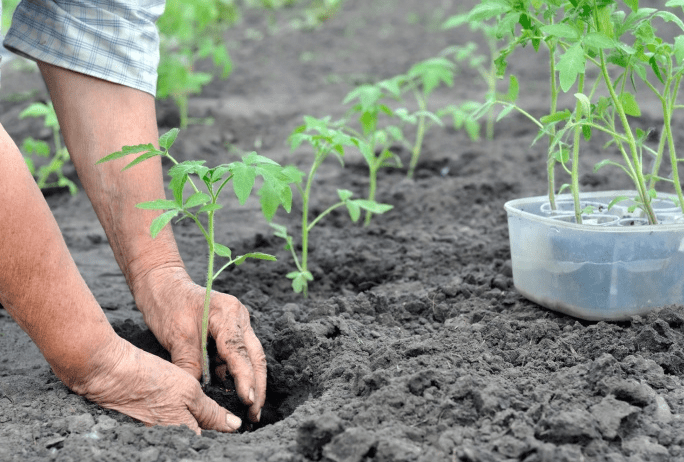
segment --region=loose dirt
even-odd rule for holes
[[[401,168],[380,171],[378,200],[395,206],[365,229],[338,211],[317,225],[311,236],[312,270],[315,280],[306,299],[293,293],[285,276],[293,267],[289,254],[261,216],[256,199],[241,207],[230,203],[217,224],[217,239],[238,252],[255,250],[278,255],[277,263],[250,261],[223,274],[215,288],[237,296],[251,309],[253,326],[267,353],[269,368],[267,425],[232,435],[206,431],[199,437],[186,428],[149,428],[121,414],[102,409],[70,392],[53,374],[35,346],[4,311],[0,310],[0,460],[117,461],[244,461],[293,462],[319,460],[339,462],[424,461],[684,461],[684,307],[674,305],[625,322],[589,322],[554,313],[522,298],[513,287],[506,218],[502,205],[509,199],[545,193],[545,142],[530,145],[537,131],[525,118],[511,114],[496,125],[494,140],[474,142],[451,127],[430,129],[415,179],[409,181]],[[453,45],[480,39],[476,33],[439,30],[441,22],[474,2],[398,0],[347,0],[342,10],[314,31],[292,29],[290,19],[302,12],[293,8],[272,16],[254,11],[226,35],[236,68],[227,81],[215,81],[190,102],[190,116],[215,118],[212,126],[193,126],[180,133],[175,154],[180,159],[201,158],[213,165],[254,149],[280,162],[308,169],[313,155],[304,148],[291,153],[285,140],[305,115],[342,117],[342,98],[356,85],[391,77]],[[82,274],[119,334],[150,351],[164,354],[144,325],[85,194],[49,191],[46,196]],[[32,101],[44,100],[47,94],[38,74],[9,64],[3,67],[0,120],[18,144],[28,135],[49,139],[38,120],[18,120],[17,114]],[[321,212],[335,200],[337,187],[363,195],[368,184],[363,158],[349,150],[343,168],[330,158],[316,177],[312,211]],[[525,50],[511,61],[511,70],[521,78],[521,104],[537,115],[545,114],[545,59]],[[474,70],[462,68],[453,88],[440,88],[429,103],[434,108],[483,97],[485,89]],[[173,227],[191,277],[202,284],[205,244],[195,228],[180,223]],[[584,190],[628,188],[625,179],[604,170],[582,176]],[[173,105],[160,102],[159,125],[165,131],[179,121]],[[607,155],[598,139],[586,145],[586,168]],[[274,221],[296,231],[300,210],[296,204],[291,215],[279,212]],[[646,107],[642,119],[645,127],[662,124]],[[399,157],[408,165],[409,152],[398,148]],[[17,91],[29,98],[17,102]]]

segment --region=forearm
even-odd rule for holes
[[[171,229],[167,227],[153,240],[148,227],[160,212],[135,209],[137,203],[165,197],[160,157],[151,159],[121,173],[121,169],[132,159],[126,158],[96,166],[99,159],[128,145],[157,142],[158,136],[153,96],[143,92],[45,64],[39,64],[57,112],[65,141],[84,188],[104,229],[117,261],[134,295],[136,287],[149,271],[164,268],[183,268]]]
[[[99,352],[118,339],[98,304],[89,291],[69,253],[57,225],[41,193],[27,169],[20,153],[4,129],[0,126],[0,169],[3,173],[0,214],[0,301],[8,312],[36,343],[55,372],[71,388],[77,379],[97,367],[97,357]]]

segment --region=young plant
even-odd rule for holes
[[[44,117],[44,126],[51,130],[55,150],[53,154],[47,142],[29,137],[25,138],[22,144],[22,150],[24,154],[24,159],[31,173],[36,179],[37,184],[40,189],[55,187],[67,187],[72,195],[78,194],[78,189],[74,182],[67,178],[63,172],[63,167],[70,159],[68,151],[62,144],[58,120],[53,106],[51,102],[47,104],[41,103],[34,103],[22,111],[19,116],[21,120],[27,117]],[[33,155],[48,158],[48,162],[37,167],[32,158]]]
[[[174,200],[161,199],[137,204],[140,209],[164,211],[151,223],[150,230],[153,239],[173,219],[178,217],[177,222],[189,218],[195,223],[206,240],[208,252],[206,287],[203,309],[201,341],[202,361],[202,385],[207,386],[210,382],[209,358],[207,352],[208,322],[212,284],[229,265],[240,265],[248,258],[275,260],[274,256],[258,252],[252,252],[234,257],[230,248],[215,241],[214,221],[216,212],[223,207],[218,201],[219,195],[232,179],[232,189],[240,204],[244,204],[254,188],[256,176],[262,176],[263,183],[258,192],[264,217],[270,221],[280,205],[289,213],[291,206],[292,194],[290,185],[296,177],[291,167],[282,167],[275,162],[254,152],[245,155],[242,160],[210,168],[205,166],[203,160],[190,160],[179,163],[168,153],[178,134],[179,129],[174,129],[159,137],[160,150],[151,144],[128,146],[101,159],[98,164],[133,154],[139,155],[122,169],[126,170],[154,156],[161,156],[170,160],[174,165],[168,173],[171,178],[169,186]],[[214,272],[214,257],[222,258],[226,262]],[[204,184],[205,193],[199,189],[193,178],[197,178],[199,184]],[[188,183],[192,190],[189,196],[184,193]]]
[[[519,24],[521,32],[497,61],[501,69],[505,69],[506,56],[515,48],[530,43],[536,51],[543,42],[549,48],[551,109],[550,114],[538,120],[516,107],[540,127],[540,136],[549,135],[549,194],[551,205],[555,209],[553,167],[559,162],[571,177],[570,189],[574,200],[576,221],[581,224],[582,211],[579,200],[579,151],[581,139],[590,140],[594,131],[605,133],[621,155],[622,163],[607,159],[598,163],[595,170],[607,165],[617,166],[625,172],[634,184],[637,194],[635,201],[652,224],[658,222],[650,202],[657,196],[654,186],[659,180],[672,183],[684,211],[684,202],[677,167],[678,163],[671,126],[672,116],[684,68],[684,43],[681,34],[671,43],[656,34],[655,20],[670,22],[683,31],[684,24],[672,11],[638,7],[638,0],[627,0],[623,3],[613,0],[525,1],[508,3],[495,0],[485,0],[470,13],[480,15],[485,19],[507,17],[506,24]],[[639,86],[650,90],[661,104],[664,123],[658,150],[652,150],[645,143],[647,132],[633,126],[630,117],[639,117],[641,112],[636,93]],[[575,87],[575,108],[558,110],[556,105],[559,91],[567,92]],[[663,178],[657,174],[667,145],[672,169],[672,179]],[[655,157],[654,168],[649,172],[645,172],[644,151]],[[684,7],[682,0],[669,0],[665,7]],[[615,198],[610,206],[626,198]],[[593,67],[596,73],[586,72]]]
[[[188,100],[190,95],[200,93],[203,87],[212,81],[214,77],[212,73],[196,71],[196,62],[201,59],[211,58],[225,80],[232,71],[232,63],[222,36],[223,32],[238,20],[239,10],[233,1],[219,0],[170,0],[166,2],[165,13],[156,21],[160,34],[160,62],[158,68],[157,97],[161,99],[171,97],[178,106],[180,114],[180,127],[185,128],[191,123],[204,122],[188,117]]]
[[[396,142],[403,144],[411,153],[411,158],[407,173],[408,178],[412,177],[421,153],[425,133],[431,125],[443,125],[439,115],[428,110],[427,103],[430,94],[442,83],[453,86],[454,64],[445,58],[432,58],[414,65],[407,73],[373,84],[362,85],[353,90],[345,97],[343,104],[353,103],[348,115],[356,117],[362,130],[358,131],[345,122],[344,129],[352,134],[356,143],[369,167],[369,183],[368,200],[374,201],[377,184],[377,172],[382,167],[402,167],[401,159],[389,148]],[[414,96],[419,110],[412,112],[403,107],[396,109],[390,108],[386,101],[391,98],[403,104],[406,93],[410,93]],[[416,134],[412,144],[404,135],[405,126],[416,126]],[[396,123],[381,124],[381,118],[383,114]],[[369,224],[373,211],[366,211],[365,224]]]
[[[487,50],[483,55],[478,52],[478,45],[473,42],[469,42],[464,45],[455,45],[447,48],[441,54],[451,56],[456,63],[467,62],[469,67],[477,71],[487,87],[486,99],[499,98],[504,98],[504,95],[497,94],[498,81],[497,68],[495,60],[498,53],[499,42],[510,40],[511,32],[501,28],[499,23],[488,23],[473,15],[466,13],[452,16],[442,24],[442,29],[450,29],[459,28],[467,25],[471,31],[480,33],[485,39]],[[472,117],[472,113],[480,107],[480,103],[469,101],[457,106],[453,106],[448,108],[454,120],[455,129],[465,128],[471,139],[478,140],[480,132],[479,122]],[[496,116],[494,108],[490,107],[486,115],[486,122],[485,135],[487,140],[492,140],[494,135],[494,127]]]
[[[313,227],[334,210],[340,207],[346,207],[353,222],[358,221],[362,210],[380,214],[392,209],[392,205],[380,204],[372,200],[360,199],[352,199],[353,194],[350,190],[340,189],[336,191],[340,200],[310,220],[309,206],[312,192],[312,187],[315,176],[318,169],[330,154],[334,154],[343,166],[344,147],[358,146],[358,140],[337,128],[330,121],[329,117],[321,119],[305,116],[305,123],[294,130],[289,139],[292,151],[307,141],[314,149],[314,160],[311,166],[304,185],[304,173],[299,171],[299,176],[295,182],[302,199],[301,242],[301,253],[298,257],[294,244],[294,238],[288,232],[285,226],[272,224],[276,236],[286,240],[286,248],[290,250],[297,270],[288,273],[287,277],[292,280],[292,287],[295,292],[308,296],[308,283],[313,281],[313,276],[309,269],[308,249],[309,235]]]

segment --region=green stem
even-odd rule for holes
[[[310,192],[315,173],[328,153],[324,151],[322,151],[317,154],[308,176],[306,186],[303,194],[302,195],[302,231],[301,242],[302,246],[301,261],[301,267],[300,271],[304,272],[308,271],[308,235],[310,229],[308,225],[309,204]],[[304,297],[308,296],[306,286],[303,291]]]
[[[669,98],[665,98],[663,101],[663,108],[665,136],[667,140],[670,157],[670,161],[672,166],[672,178],[679,201],[680,207],[684,213],[684,198],[678,172],[678,163],[672,131],[671,124],[672,111],[668,104]]]
[[[424,115],[420,115],[418,120],[418,124],[416,138],[414,146],[412,150],[412,154],[407,175],[408,178],[412,178],[419,158],[421,153],[422,145],[425,132],[425,126],[426,116]],[[414,91],[419,107],[419,111],[427,111],[426,102],[418,90]]]
[[[374,201],[377,187],[377,173],[379,166],[380,161],[377,165],[370,167],[369,180],[369,187],[368,200]],[[364,226],[368,226],[370,223],[372,215],[372,212],[367,210],[365,215]]]
[[[338,208],[344,205],[344,202],[340,202],[331,206],[323,212],[320,214],[313,220],[308,224],[308,231],[312,231],[310,230],[324,217],[337,208]]]
[[[494,57],[496,53],[496,41],[489,39],[488,42],[489,47],[490,65],[489,71],[486,75],[486,79],[488,86],[488,90],[494,100],[496,97],[497,82],[496,73],[496,64],[494,60]],[[486,140],[492,140],[494,135],[494,131],[495,115],[493,111],[493,107],[490,107],[487,118],[486,131]]]
[[[573,198],[576,222],[577,224],[582,224],[581,209],[579,195],[579,153],[581,129],[581,124],[578,123],[576,127],[574,127],[573,148],[572,162],[571,183],[571,191]],[[576,115],[576,120],[579,122],[583,116],[582,106],[579,100],[576,103],[576,107],[575,111]],[[584,89],[585,76],[582,72],[578,78],[578,93],[583,93]]]
[[[617,112],[627,138],[627,144],[628,144],[636,177],[635,185],[644,209],[650,224],[657,224],[657,220],[651,204],[643,175],[643,171],[636,142],[623,107],[619,99],[611,82],[606,63],[604,51],[600,49],[599,53],[600,57],[600,68],[605,82],[610,94],[614,107]]]
[[[547,164],[548,193],[551,210],[556,210],[555,193],[555,172],[556,160],[551,151],[553,147],[553,141],[555,133],[555,127],[551,127],[551,131],[549,134],[549,144]],[[558,89],[555,66],[555,45],[549,43],[550,63],[550,95],[551,99],[550,108],[550,114],[555,114],[557,109]]]
[[[202,386],[205,387],[209,385],[211,381],[209,360],[207,348],[208,336],[208,328],[212,285],[214,278],[213,268],[214,268],[214,211],[208,212],[208,221],[207,228],[209,236],[207,240],[209,255],[208,254],[207,275],[206,288],[204,301],[202,322],[201,335],[202,367]],[[212,203],[216,203],[216,197],[212,197]]]

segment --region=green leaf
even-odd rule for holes
[[[611,49],[616,47],[616,42],[612,39],[603,33],[594,31],[584,36],[583,41],[585,45],[601,49]]]
[[[231,165],[231,170],[233,173],[233,189],[241,205],[244,205],[252,190],[255,182],[256,173],[254,168],[239,162],[237,162]]]
[[[203,206],[199,209],[197,213],[207,213],[219,210],[223,207],[221,204],[215,203],[211,203]]]
[[[269,254],[257,252],[253,252],[240,256],[234,260],[234,264],[238,266],[242,264],[248,258],[261,259],[259,260],[277,261],[276,257]]]
[[[300,293],[306,289],[309,281],[313,281],[313,277],[311,273],[307,271],[302,272],[292,272],[287,274],[286,277],[293,280],[292,283],[292,287],[295,293]]]
[[[579,102],[582,109],[582,113],[587,116],[591,114],[591,104],[588,97],[582,93],[575,93],[574,95],[575,97]]]
[[[131,146],[126,146],[122,147],[122,150],[108,155],[97,161],[96,164],[99,164],[124,157],[130,154],[138,153],[142,152],[155,151],[159,154],[163,154],[161,151],[157,151],[155,147],[150,143],[146,143],[148,144],[143,144]]]
[[[345,189],[338,189],[337,192],[340,199],[340,200],[344,202],[351,198],[354,194],[350,191]]]
[[[350,201],[357,205],[361,208],[365,210],[369,211],[375,214],[382,214],[392,209],[394,207],[391,205],[378,203],[374,201],[363,199],[358,199]]]
[[[592,128],[590,125],[584,124],[581,127],[583,136],[586,141],[590,141],[592,134]]]
[[[584,51],[581,45],[578,43],[569,48],[561,57],[557,65],[557,69],[560,76],[560,84],[563,91],[566,92],[573,86],[579,74],[583,74],[585,71],[585,58]]]
[[[635,12],[639,9],[638,4],[639,4],[639,0],[624,0],[625,4],[634,12]]]
[[[156,151],[151,151],[143,154],[139,156],[123,168],[122,171],[124,171],[146,160],[159,155],[162,154],[161,151],[158,151],[154,150]]]
[[[625,113],[630,116],[639,117],[641,113],[639,106],[634,95],[628,92],[624,92],[619,95],[620,102],[622,105]]]
[[[232,253],[231,249],[226,246],[223,245],[218,243],[214,243],[214,252],[221,257],[230,258]]]
[[[274,230],[274,235],[281,238],[286,239],[288,238],[287,229],[285,226],[274,223],[269,223],[270,225]]]
[[[467,18],[468,22],[475,23],[487,20],[499,15],[506,13],[512,9],[509,3],[505,0],[488,0],[476,6],[469,12]]]
[[[552,114],[541,117],[540,122],[545,125],[551,123],[553,123],[569,119],[572,115],[572,112],[568,109],[564,109],[566,110],[556,112]]]
[[[618,196],[613,199],[613,201],[612,199],[608,205],[608,210],[610,210],[616,204],[625,200],[629,200],[629,197],[627,196]]]
[[[161,215],[155,219],[153,221],[150,226],[151,235],[154,239],[159,233],[170,221],[173,218],[179,213],[178,210],[172,210],[165,212]]]
[[[355,203],[352,201],[346,201],[345,204],[349,213],[350,217],[353,222],[357,222],[359,220],[361,211],[360,212],[360,207]]]
[[[169,131],[163,134],[159,139],[159,145],[167,151],[168,151],[173,144],[179,132],[179,128],[174,128]]]
[[[445,58],[432,58],[416,64],[409,70],[407,75],[412,78],[417,78],[420,80],[424,95],[426,96],[431,94],[433,90],[443,82],[449,87],[453,85],[454,71],[454,63]]]
[[[184,187],[186,183],[188,178],[188,174],[182,174],[178,175],[173,175],[169,184],[169,188],[173,191],[174,199],[179,208],[182,208],[183,202],[183,195]]]
[[[194,194],[187,199],[183,207],[188,209],[206,204],[207,202],[211,201],[211,197],[207,194],[200,191]]]
[[[578,30],[574,27],[568,24],[562,23],[558,24],[548,24],[539,28],[544,34],[557,37],[566,39],[577,40],[580,38],[580,34]]]
[[[148,210],[170,210],[168,209],[178,210],[177,204],[173,201],[162,199],[158,199],[158,200],[143,202],[135,205],[136,208]]]

